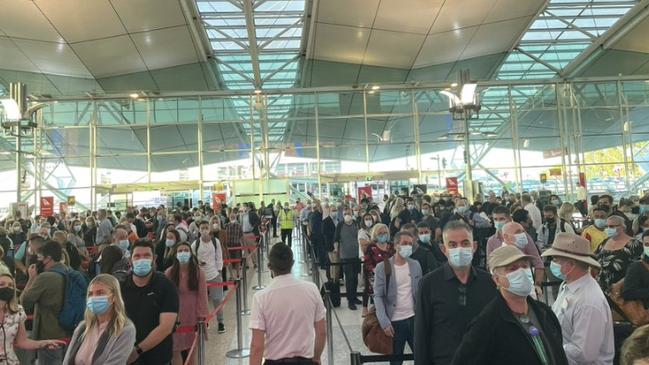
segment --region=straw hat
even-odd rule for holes
[[[601,266],[591,253],[591,246],[589,241],[575,234],[567,233],[558,233],[556,236],[551,248],[545,251],[542,255],[542,257],[555,257],[553,256],[569,258],[578,261],[579,261],[596,268],[601,268]]]
[[[488,258],[488,265],[491,271],[499,267],[503,267],[522,259],[526,259],[531,261],[535,258],[529,255],[525,255],[521,250],[516,247],[512,245],[507,245],[498,248],[491,252]]]

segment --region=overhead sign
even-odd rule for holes
[[[540,176],[540,182],[543,184],[547,183],[547,174],[545,173],[541,173]]]
[[[580,186],[584,188],[585,190],[587,187],[587,182],[586,177],[584,172],[580,172],[579,175],[579,182]]]
[[[74,196],[68,196],[67,201],[68,206],[74,206],[76,203],[76,197]]]
[[[363,198],[367,198],[371,200],[372,198],[372,187],[370,186],[367,186],[363,187],[358,187],[358,199],[359,205]]]
[[[40,200],[40,216],[44,217],[48,217],[53,215],[54,213],[54,197],[41,197]]]
[[[558,176],[562,176],[562,169],[560,168],[550,168],[549,170],[550,176],[556,177]]]
[[[446,180],[446,187],[447,191],[451,194],[458,194],[459,192],[458,180],[457,177],[447,177]]]

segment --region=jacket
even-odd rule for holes
[[[377,318],[382,328],[384,329],[391,325],[391,319],[396,309],[397,301],[397,288],[395,276],[394,263],[395,258],[393,257],[388,260],[392,268],[390,279],[386,293],[386,279],[384,263],[380,263],[375,267],[374,290],[374,300]],[[419,282],[422,277],[421,267],[416,260],[408,258],[406,260],[409,267],[411,282],[411,286],[413,298],[413,304],[416,304],[417,292],[419,288]],[[413,305],[413,313],[415,309]]]
[[[121,333],[117,336],[110,335],[107,330],[112,326],[111,322],[101,335],[96,345],[91,364],[94,365],[122,365],[126,363],[136,341],[136,330],[134,324],[128,319]],[[84,340],[83,333],[85,330],[85,322],[81,322],[76,328],[72,337],[63,361],[63,365],[73,365],[75,362],[75,358]]]
[[[542,365],[542,361],[536,351],[532,340],[518,320],[514,316],[501,295],[497,295],[472,322],[453,358],[453,364],[462,365],[478,364],[485,365],[492,364],[496,365],[509,364]],[[529,311],[533,311],[541,327],[540,332],[545,334],[547,355],[553,357],[555,365],[569,365],[563,348],[562,333],[559,321],[549,306],[527,297]]]
[[[59,325],[58,316],[63,306],[64,301],[65,283],[63,276],[55,272],[51,269],[38,275],[29,289],[23,291],[21,298],[22,304],[27,312],[33,312],[34,316],[32,338],[36,340],[53,339],[58,339],[67,337],[68,333]],[[59,263],[53,266],[63,270],[64,265]]]

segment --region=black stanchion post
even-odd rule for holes
[[[205,365],[205,349],[206,329],[205,322],[202,320],[197,323],[198,329],[198,364],[201,365]]]
[[[257,285],[253,286],[253,290],[261,290],[265,288],[261,281],[262,281],[262,266],[264,266],[264,260],[262,252],[263,248],[263,244],[265,240],[266,241],[266,237],[267,233],[266,233],[260,238],[262,238],[259,246],[257,250],[257,254],[258,262],[256,273],[257,273]]]
[[[226,353],[226,357],[231,358],[245,358],[250,356],[250,348],[243,348],[243,340],[242,317],[242,302],[241,298],[242,288],[241,282],[238,278],[236,281],[237,285],[235,299],[236,305],[236,312],[237,316],[236,320],[237,326],[237,348],[229,351]]]
[[[361,353],[357,351],[354,351],[350,353],[350,355],[351,365],[362,365]]]
[[[330,294],[328,290],[325,290],[326,321],[327,341],[327,357],[328,365],[334,365],[334,358],[333,335],[333,323],[332,314],[333,308],[329,296]]]

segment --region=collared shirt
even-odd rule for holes
[[[557,298],[552,307],[561,325],[563,337],[564,349],[570,365],[609,365],[613,363],[615,353],[614,348],[613,325],[610,308],[596,280],[590,274],[586,274],[570,284],[563,283]]]
[[[265,332],[264,358],[268,360],[277,360],[285,358],[302,357],[311,359],[314,355],[315,333],[313,323],[325,319],[325,308],[317,287],[313,283],[297,279],[290,274],[276,276],[267,288],[256,293],[253,298],[252,310],[249,327],[253,329],[261,330]]]
[[[480,269],[472,268],[466,285],[461,283],[448,263],[423,277],[416,301],[415,342],[415,365],[450,364],[456,350],[460,344],[469,324],[497,294],[495,286],[489,274]]]
[[[102,244],[106,243],[107,244],[111,242],[111,237],[113,229],[112,224],[109,219],[105,218],[106,219],[101,220],[97,229],[96,244]]]

